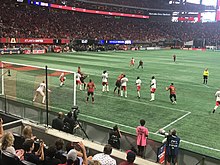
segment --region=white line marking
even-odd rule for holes
[[[188,113],[175,120],[169,124],[162,128],[163,130],[172,125],[178,121],[182,119],[192,113],[190,112],[188,112]],[[159,131],[155,132],[155,133],[159,133],[157,132]]]

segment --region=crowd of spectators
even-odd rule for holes
[[[117,18],[110,16],[97,15],[52,9],[33,6],[19,5],[11,5],[10,0],[2,3],[0,12],[1,18],[1,36],[4,37],[29,38],[53,38],[82,39],[105,39],[103,40],[116,39],[146,41],[158,41],[168,39],[177,39],[184,42],[199,38],[204,39],[209,42],[220,40],[220,23],[194,23],[168,22],[160,21],[154,22],[145,19],[125,18],[126,17]]]

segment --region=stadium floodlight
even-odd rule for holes
[[[60,109],[65,109],[67,110],[72,107],[76,105],[76,73],[71,71],[49,68],[47,68],[47,73],[44,67],[41,67],[29,65],[15,63],[2,61],[0,62],[1,74],[0,89],[0,93],[8,98],[15,100],[22,103],[30,104],[34,106],[38,106],[42,107],[46,106],[42,102],[42,97],[39,93],[35,99],[37,100],[33,99],[36,93],[36,90],[42,82],[46,80],[47,76],[48,87],[51,91],[48,95],[49,110],[60,111]],[[64,85],[60,86],[60,75],[62,74],[65,76],[64,81]],[[44,91],[45,94],[45,88]]]

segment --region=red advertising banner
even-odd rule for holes
[[[6,43],[17,44],[15,43],[24,44],[54,44],[54,39],[42,38],[0,38],[0,43]],[[68,39],[61,39],[61,44],[71,43],[70,42],[70,40]]]
[[[51,4],[50,7],[59,9],[68,10],[79,12],[81,12],[95,14],[109,15],[114,16],[129,17],[138,18],[149,19],[149,16],[142,15],[132,14],[121,13],[115,12],[102,11],[94,10],[85,9],[81,8],[77,8],[68,6],[59,5],[55,4]]]
[[[218,0],[217,6],[216,17],[216,21],[220,21],[220,0]]]

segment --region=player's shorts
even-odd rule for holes
[[[59,81],[64,82],[65,81],[65,77],[63,77],[59,79],[61,80]]]
[[[42,91],[35,91],[38,93],[43,97],[45,96],[44,92]]]
[[[142,86],[137,86],[137,91],[140,91],[141,87]]]
[[[119,80],[117,80],[115,84],[116,87],[120,88],[121,84],[121,81]]]
[[[208,79],[208,76],[204,75],[203,77],[204,79]]]
[[[219,106],[220,105],[220,101],[216,101],[216,106]]]
[[[108,82],[102,82],[103,87],[104,85],[108,85]]]
[[[130,65],[134,65],[134,62],[130,62]]]
[[[155,93],[156,89],[157,88],[151,88],[151,93]]]
[[[94,92],[92,92],[88,91],[87,94],[89,97],[90,95],[93,96],[94,94]]]
[[[83,83],[79,80],[76,80],[76,84],[79,85],[77,84],[81,84]]]
[[[121,88],[124,92],[125,90],[126,92],[127,88],[126,86],[122,86]]]

